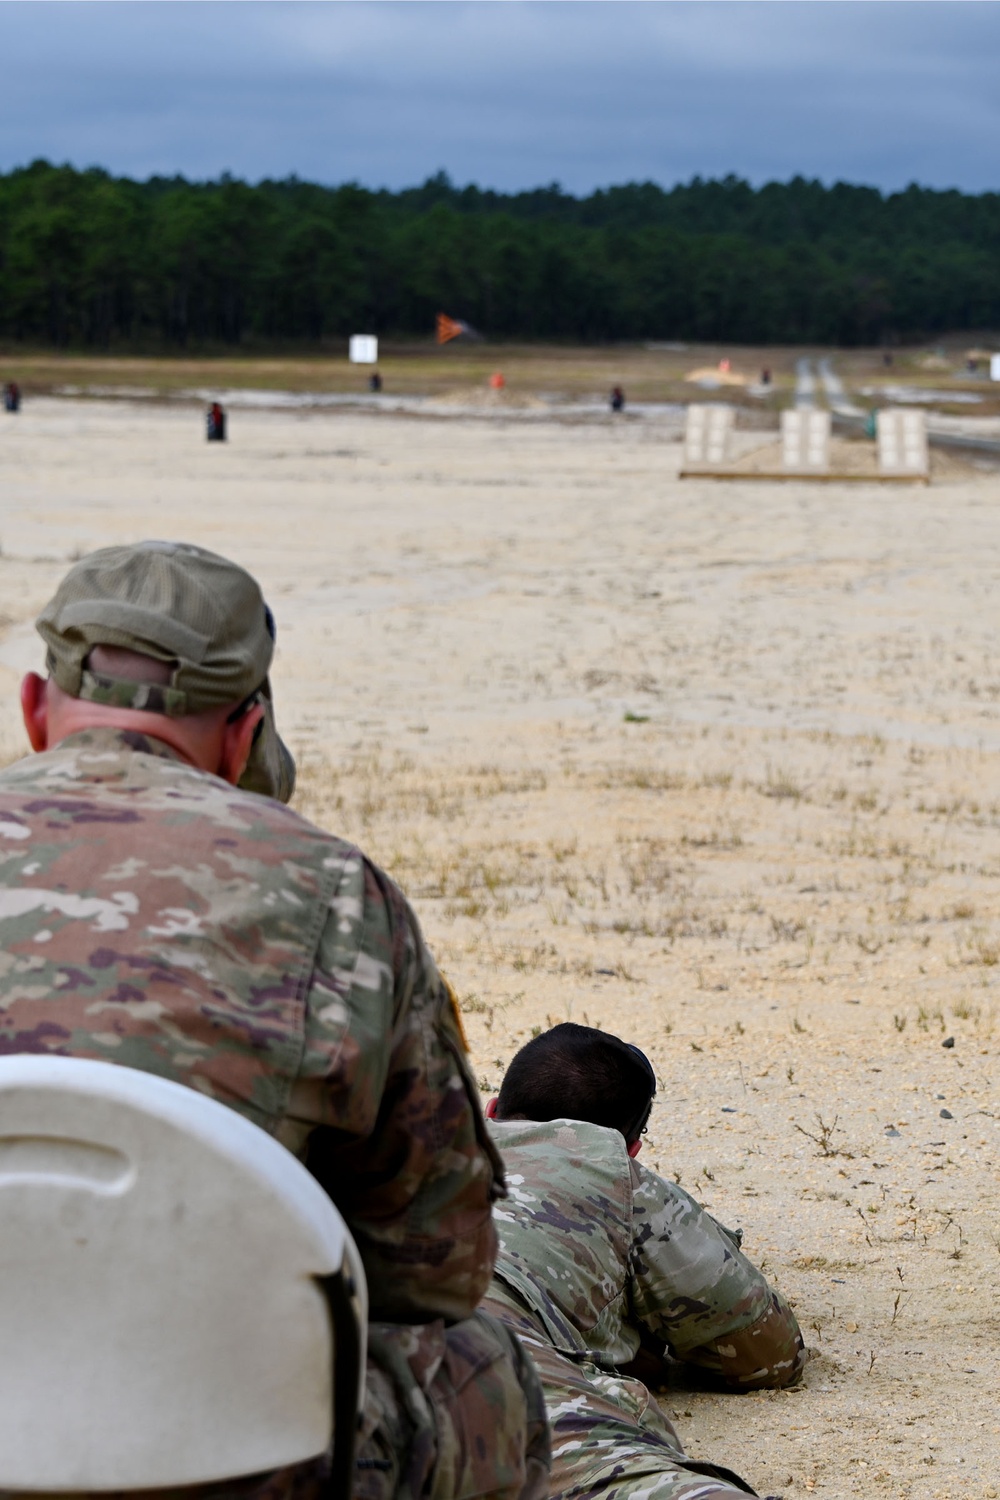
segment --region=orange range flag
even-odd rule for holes
[[[464,335],[476,338],[480,336],[466,322],[454,319],[444,313],[438,313],[437,318],[437,326],[436,339],[438,344],[442,345],[453,339]]]

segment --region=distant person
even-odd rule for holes
[[[610,408],[613,413],[619,413],[624,410],[625,402],[625,395],[621,385],[617,385],[612,388],[610,396]]]
[[[497,371],[492,374],[489,379],[490,388],[495,391],[502,391],[505,387],[505,378],[502,372]]]
[[[637,1163],[655,1092],[653,1068],[639,1049],[597,1029],[564,1022],[527,1043],[513,1058],[498,1096],[486,1109],[514,1191],[493,1210],[501,1245],[492,1288],[483,1305],[525,1342],[541,1376],[552,1433],[551,1500],[734,1500],[750,1488],[727,1470],[691,1459],[645,1384],[623,1372],[642,1350],[655,1379],[667,1376],[666,1354],[699,1370],[702,1380],[730,1392],[787,1387],[800,1379],[806,1355],[796,1318],[787,1303],[740,1250],[741,1232],[725,1229],[680,1187]]]
[[[760,384],[765,387],[769,386],[772,382],[772,373],[769,367],[762,368],[760,379]]]
[[[894,362],[892,352],[886,351],[883,355],[883,363],[885,368],[891,368]]]
[[[21,403],[21,393],[17,382],[11,381],[4,386],[4,410],[11,414],[19,412]]]
[[[220,403],[216,401],[211,404],[207,416],[207,438],[209,442],[218,441],[223,443],[226,439],[226,415]]]
[[[369,376],[369,389],[371,393],[378,394],[382,392],[383,386],[383,380],[381,375],[377,370]]]

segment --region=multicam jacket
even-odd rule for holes
[[[0,772],[0,1051],[65,1054],[115,1062],[185,1083],[237,1109],[306,1159],[345,1215],[366,1263],[373,1318],[400,1321],[466,1318],[489,1284],[496,1249],[490,1204],[502,1187],[502,1168],[487,1134],[466,1062],[454,1003],[423,942],[416,918],[398,888],[351,845],[318,829],[278,803],[237,789],[182,762],[168,746],[145,735],[102,728],[77,734]]]
[[[526,1308],[560,1354],[612,1371],[634,1359],[644,1333],[668,1347],[675,1358],[710,1369],[735,1390],[785,1386],[799,1377],[805,1357],[796,1318],[784,1300],[740,1250],[740,1236],[719,1224],[684,1191],[629,1158],[619,1132],[584,1122],[560,1120],[551,1122],[491,1122],[490,1128],[506,1164],[509,1198],[494,1209],[500,1243],[494,1288]]]

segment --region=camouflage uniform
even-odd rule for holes
[[[722,1227],[683,1190],[628,1158],[623,1138],[616,1130],[577,1121],[552,1122],[490,1122],[507,1167],[509,1198],[493,1210],[501,1244],[493,1288],[484,1305],[509,1324],[528,1346],[542,1379],[554,1441],[551,1496],[609,1500],[694,1500],[698,1497],[735,1497],[732,1479],[705,1477],[720,1472],[687,1458],[676,1433],[643,1384],[618,1372],[636,1356],[644,1337],[667,1345],[675,1358],[706,1368],[733,1390],[779,1387],[799,1378],[805,1356],[794,1313],[739,1249],[740,1235]]]
[[[240,1111],[304,1158],[338,1204],[358,1243],[370,1284],[372,1360],[357,1496],[514,1496],[543,1493],[547,1442],[537,1383],[515,1339],[475,1309],[490,1279],[496,1249],[490,1203],[502,1188],[502,1166],[485,1130],[452,999],[426,948],[415,917],[399,890],[352,846],[315,828],[285,807],[188,766],[161,741],[130,731],[103,728],[81,732],[0,772],[0,1052],[56,1053],[121,1063],[194,1087]],[[259,1487],[268,1497],[287,1491],[273,1480]],[[488,1433],[488,1453],[472,1439]]]

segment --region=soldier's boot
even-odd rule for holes
[[[550,1453],[543,1394],[531,1360],[514,1335],[489,1315],[480,1312],[448,1328],[440,1320],[424,1325],[370,1324],[366,1403],[356,1465],[354,1500],[546,1500]]]

